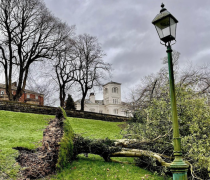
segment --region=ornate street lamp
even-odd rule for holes
[[[172,112],[173,132],[174,157],[175,157],[174,161],[170,164],[170,169],[173,174],[173,180],[187,180],[187,177],[188,165],[183,161],[181,149],[181,139],[179,133],[179,128],[177,115],[176,100],[175,93],[174,78],[173,71],[172,54],[171,43],[172,41],[176,41],[176,26],[178,22],[176,18],[169,12],[164,8],[164,4],[162,4],[161,7],[160,13],[156,16],[152,22],[155,26],[158,33],[160,40],[165,43],[164,44],[167,48],[168,58],[169,78],[170,86],[170,90],[171,102]]]

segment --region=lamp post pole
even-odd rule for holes
[[[179,128],[177,115],[176,98],[175,94],[174,77],[173,71],[172,54],[172,50],[169,42],[167,46],[168,60],[169,77],[170,89],[171,105],[172,113],[173,131],[173,138],[174,152],[174,156],[175,158],[170,167],[170,169],[173,174],[173,180],[187,180],[187,177],[188,165],[183,161],[181,149],[181,139],[179,133]]]
[[[178,22],[178,20],[165,8],[163,3],[161,4],[162,10],[161,8],[159,15],[158,13],[154,19],[153,18],[152,24],[154,24],[161,41],[165,43],[165,45],[167,48],[168,57],[169,79],[170,86],[171,108],[172,113],[173,131],[173,137],[174,155],[175,159],[174,160],[170,165],[170,169],[173,174],[173,180],[187,180],[187,177],[188,165],[183,161],[181,149],[181,139],[179,133],[179,127],[177,115],[176,99],[175,92],[174,78],[173,71],[172,55],[172,51],[170,43],[175,40],[176,42],[176,26]]]

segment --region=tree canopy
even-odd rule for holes
[[[0,31],[1,35],[0,40],[0,63],[5,75],[6,92],[8,96],[9,100],[13,100],[18,101],[22,95],[25,89],[29,71],[29,68],[34,62],[52,58],[53,54],[55,50],[68,35],[68,27],[58,19],[53,16],[47,9],[41,0],[2,0],[0,6]],[[11,89],[12,81],[17,81],[17,87],[16,94],[13,94]]]

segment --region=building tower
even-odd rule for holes
[[[121,84],[116,82],[110,82],[104,85],[103,86],[103,94],[104,104],[106,107],[105,113],[110,114],[119,115],[121,111],[120,106],[121,108]]]

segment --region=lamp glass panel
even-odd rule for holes
[[[162,30],[163,34],[164,38],[165,37],[170,35],[170,27],[168,27]]]
[[[170,26],[170,17],[166,17],[162,19],[155,23],[155,27],[156,26],[161,29],[161,30],[166,28]]]
[[[176,24],[176,23],[172,17],[170,17],[170,25]]]
[[[171,37],[172,35],[175,39],[176,35],[176,25],[178,24],[174,23],[176,24],[171,25]]]
[[[162,31],[159,27],[155,26],[157,31],[160,38],[163,38],[164,36]]]
[[[171,16],[170,18],[171,32],[171,36],[175,37],[174,38],[175,40],[176,34],[176,26],[177,24]]]

